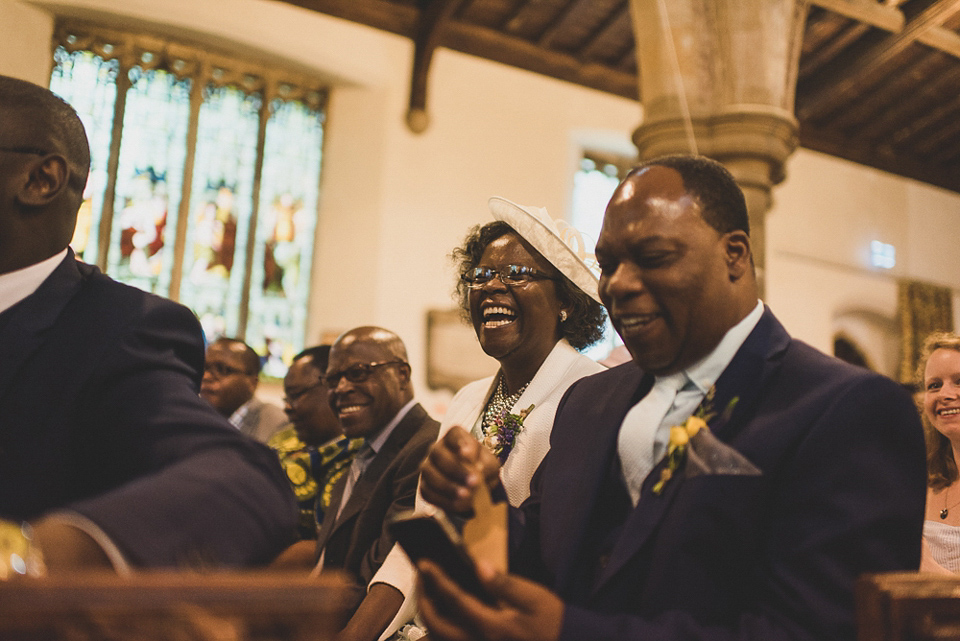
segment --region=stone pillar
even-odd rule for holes
[[[750,219],[753,250],[762,289],[765,262],[764,221],[771,204],[771,188],[784,179],[784,162],[797,146],[798,125],[793,113],[796,79],[807,6],[805,0],[631,0],[644,120],[632,135],[641,160],[665,154],[697,152],[722,162],[735,177],[745,193]]]

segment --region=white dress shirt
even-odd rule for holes
[[[654,432],[652,448],[644,451],[621,452],[621,456],[644,457],[645,467],[649,472],[664,455],[669,438],[670,427],[681,424],[692,415],[760,320],[764,310],[763,302],[758,300],[754,309],[738,323],[730,328],[712,352],[696,363],[677,373],[656,378],[654,388],[670,387],[669,393],[675,394],[673,401]],[[648,420],[647,416],[631,416],[632,410],[626,416],[620,429],[643,429],[632,422]],[[642,484],[642,478],[632,483],[626,479],[631,497],[636,505],[640,489],[631,485]],[[686,378],[686,385],[678,384],[676,379],[681,375]],[[634,408],[644,402],[642,398]]]
[[[42,283],[50,276],[67,254],[67,248],[51,257],[33,265],[15,271],[0,275],[0,313],[4,312],[37,290]]]

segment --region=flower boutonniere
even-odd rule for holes
[[[484,445],[497,456],[502,465],[505,462],[514,445],[516,438],[524,428],[524,420],[534,408],[532,404],[515,415],[504,409],[500,415],[495,418],[489,432],[483,441]]]
[[[713,436],[707,423],[716,416],[713,406],[716,387],[711,387],[701,404],[695,412],[683,425],[671,427],[669,439],[665,456],[666,464],[661,470],[660,477],[651,490],[656,495],[660,495],[668,482],[676,475],[678,470],[687,463],[685,469],[687,477],[702,474],[760,474],[760,470],[732,448]],[[740,398],[733,396],[724,410],[722,418],[728,420]],[[687,459],[693,459],[692,465]]]
[[[702,430],[709,430],[708,424],[700,417],[695,415],[688,418],[682,426],[674,426],[670,428],[670,433],[666,456],[667,464],[661,471],[660,478],[651,490],[657,495],[661,494],[665,485],[671,479],[678,468],[685,462],[690,440]]]

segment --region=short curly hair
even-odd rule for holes
[[[681,154],[657,157],[639,164],[629,172],[633,174],[651,166],[658,165],[672,169],[681,175],[685,190],[700,202],[703,220],[722,235],[737,230],[750,234],[748,211],[743,192],[728,169],[715,160],[702,156]]]
[[[557,286],[557,294],[560,300],[568,310],[567,320],[560,325],[563,336],[575,349],[582,350],[603,338],[606,313],[601,305],[578,287],[561,272],[555,282]],[[468,234],[462,245],[452,252],[451,257],[457,264],[458,281],[456,288],[456,295],[464,318],[470,321],[469,296],[470,291],[463,277],[476,267],[488,245],[497,239],[509,233],[521,235],[506,222],[495,221],[487,224],[473,227]]]
[[[935,429],[921,407],[920,412],[924,429],[927,454],[928,486],[932,489],[938,491],[948,486],[960,477],[952,446],[948,438]],[[922,347],[915,376],[919,390],[925,390],[924,374],[927,363],[933,352],[939,349],[950,349],[960,352],[960,335],[949,332],[935,332],[927,336]]]

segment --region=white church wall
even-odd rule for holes
[[[920,279],[956,289],[960,279],[960,265],[954,249],[960,236],[960,195],[801,148],[788,161],[787,180],[774,191],[775,202],[768,219],[767,300],[789,330],[829,354],[835,333],[843,332],[864,350],[877,370],[895,377],[899,368],[899,342],[890,336],[900,330],[896,323],[898,278]],[[890,270],[870,265],[870,244],[874,239],[895,246],[897,264]],[[960,320],[960,310],[954,301],[955,324]]]

